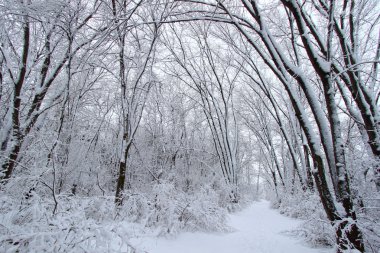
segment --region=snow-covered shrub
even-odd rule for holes
[[[158,227],[160,235],[174,235],[181,231],[221,231],[226,229],[226,209],[220,207],[218,203],[218,195],[210,188],[202,189],[191,194],[175,189],[174,185],[170,183],[163,183],[154,186],[152,193],[152,198],[150,202],[151,211],[147,218],[146,223],[146,227]]]
[[[153,182],[143,190],[139,189],[127,190],[124,195],[124,205],[115,209],[114,196],[90,196],[83,194],[74,195],[69,192],[54,195],[47,185],[39,184],[34,188],[34,184],[27,185],[24,190],[9,183],[0,198],[0,252],[111,252],[139,252],[128,243],[129,238],[145,233],[159,235],[175,235],[182,231],[224,231],[228,229],[226,225],[226,215],[230,209],[229,205],[240,208],[240,204],[232,203],[229,195],[232,190],[220,184],[216,185],[215,180],[208,183],[204,183],[183,191],[182,187],[177,188],[174,182],[162,180],[158,182]],[[242,201],[245,197],[243,193],[238,201]],[[53,201],[55,196],[57,203]]]
[[[364,234],[364,237],[366,241],[366,245],[368,246],[368,252],[376,252],[376,249],[380,249],[380,232],[379,234],[380,228],[380,193],[376,193],[371,195],[366,194],[363,199],[363,205],[358,215],[359,224]]]
[[[305,241],[315,246],[333,246],[335,243],[334,231],[327,218],[319,199],[319,197],[316,193],[306,192],[298,192],[297,194],[289,195],[281,199],[281,203],[277,202],[280,213],[290,217],[301,219],[303,220],[302,224],[293,232],[298,235],[304,237]]]
[[[169,183],[163,183],[161,184],[157,184],[153,187],[150,205],[151,205],[151,211],[147,218],[146,223],[146,227],[162,227],[165,232],[166,229],[167,233],[172,233],[172,230],[175,230],[176,221],[175,220],[176,218],[172,215],[175,213],[176,203],[176,195],[178,194],[175,189],[173,184]]]
[[[332,246],[335,244],[334,231],[330,223],[325,219],[319,219],[313,215],[311,218],[303,222],[301,226],[297,229],[298,235],[304,236],[305,241],[315,246]]]
[[[294,218],[303,219],[302,223],[293,233],[302,236],[308,242],[313,245],[320,246],[335,246],[335,232],[327,218],[317,193],[299,191],[291,195],[285,195],[281,198],[281,202],[276,201],[276,198],[272,199],[273,206],[277,207],[281,213]],[[355,207],[358,219],[357,224],[363,233],[365,243],[367,246],[369,252],[376,252],[376,249],[380,247],[380,234],[376,231],[380,231],[380,195],[372,193],[368,196],[366,191],[361,191],[362,195],[357,194],[356,205]],[[352,186],[354,192],[357,186],[354,183]]]
[[[27,201],[21,202],[3,195],[0,199],[0,252],[17,252],[21,253],[26,252],[118,252],[138,252],[128,242],[128,226],[123,226],[119,223],[114,221],[112,208],[113,204],[112,198],[86,198],[63,196],[58,196],[58,207],[54,216],[52,212],[55,204],[48,198],[35,194]]]
[[[191,197],[191,202],[187,203],[187,206],[183,207],[180,216],[184,222],[185,230],[192,231],[222,231],[226,230],[226,220],[227,210],[220,207],[216,201],[215,202],[216,193],[209,193],[205,195],[201,192]]]
[[[128,192],[124,195],[125,197],[125,202],[122,208],[122,213],[125,219],[132,222],[140,222],[146,217],[149,212],[149,205],[150,201],[149,200],[146,196],[145,194],[141,194],[129,193]]]
[[[92,197],[94,198],[89,198],[84,201],[85,204],[83,208],[84,210],[86,219],[92,219],[96,221],[100,221],[112,219],[114,212],[114,198],[108,197],[109,198],[99,197]]]

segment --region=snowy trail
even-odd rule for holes
[[[329,253],[334,252],[330,249],[313,249],[306,245],[299,239],[286,235],[282,232],[295,228],[299,225],[301,221],[293,219],[280,215],[277,211],[270,209],[268,201],[261,201],[254,203],[246,209],[230,216],[230,220],[229,225],[235,229],[235,232],[214,234],[206,233],[184,233],[173,239],[159,238],[139,238],[142,239],[134,242],[138,249],[142,249],[149,253],[323,253]]]

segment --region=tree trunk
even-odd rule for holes
[[[123,135],[122,148],[122,152],[120,161],[119,166],[119,172],[117,182],[115,200],[115,204],[120,207],[123,203],[123,194],[125,186],[126,176],[127,163],[129,146],[131,146],[127,144],[128,138],[128,133],[124,133]]]
[[[309,154],[308,147],[305,143],[303,146],[305,161],[306,169],[305,167],[307,178],[307,182],[306,184],[308,188],[310,191],[314,191],[314,184],[311,171],[311,164]]]
[[[9,109],[13,111],[12,112],[11,117],[12,125],[10,133],[12,134],[11,138],[7,138],[8,142],[10,141],[11,149],[9,153],[9,157],[5,160],[1,166],[1,170],[2,168],[0,179],[9,179],[12,175],[21,147],[23,135],[21,137],[20,128],[21,92],[23,87],[26,75],[29,52],[30,42],[30,28],[28,16],[24,16],[25,23],[23,29],[23,41],[22,58],[20,70],[18,78],[14,85],[12,97],[12,108]],[[8,146],[10,143],[4,144],[3,142],[2,146]]]
[[[341,220],[337,222],[336,231],[337,244],[338,246],[337,253],[344,253],[346,250],[351,249],[356,249],[361,252],[365,252],[365,250],[363,242],[363,237],[361,232],[356,223],[351,223],[347,220]],[[350,245],[351,247],[347,246]]]

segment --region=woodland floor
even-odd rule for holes
[[[174,239],[146,237],[132,240],[132,243],[138,248],[150,253],[332,253],[332,249],[313,248],[301,240],[303,239],[290,235],[292,231],[302,224],[300,220],[289,218],[279,214],[277,210],[271,209],[268,201],[261,201],[255,202],[243,211],[230,215],[228,224],[232,227],[232,232],[209,234],[211,233],[183,233]]]

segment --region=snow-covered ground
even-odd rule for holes
[[[149,237],[144,237],[136,239],[132,239],[131,242],[135,247],[149,253],[332,253],[333,249],[320,249],[312,248],[304,243],[301,239],[287,235],[285,232],[293,229],[300,225],[301,221],[283,216],[269,207],[269,202],[264,201],[254,202],[251,206],[240,212],[230,215],[229,225],[233,228],[233,232],[223,233],[184,233],[173,239]]]

